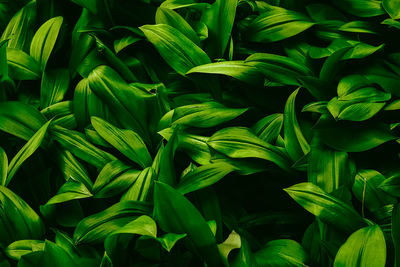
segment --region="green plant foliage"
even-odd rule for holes
[[[400,266],[400,119],[400,0],[98,0],[2,0],[0,4],[0,217],[0,266],[37,267],[202,266],[253,267],[324,266],[369,267]]]

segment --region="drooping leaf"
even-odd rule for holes
[[[323,221],[330,224],[335,227],[349,233],[366,225],[363,219],[352,207],[330,195],[317,186],[311,183],[300,183],[284,189],[295,201],[305,209]]]

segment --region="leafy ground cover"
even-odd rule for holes
[[[288,266],[393,266],[400,261],[400,169],[399,165],[400,53],[400,0],[342,0],[338,1],[288,0],[134,0],[2,0],[0,7],[0,266],[87,266],[269,266],[273,267]]]

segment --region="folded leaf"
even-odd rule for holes
[[[92,195],[85,185],[80,182],[76,181],[72,179],[69,179],[58,191],[56,195],[49,200],[45,205],[50,205],[64,202],[69,201],[76,199],[81,199],[91,197]]]
[[[10,244],[5,250],[6,255],[11,258],[15,260],[19,260],[23,255],[31,253],[37,251],[43,251],[44,249],[44,245],[45,245],[44,241],[38,240],[19,240]]]
[[[56,17],[47,21],[38,29],[33,38],[31,43],[30,50],[30,54],[39,64],[42,71],[44,71],[46,65],[55,44],[63,21],[63,17]]]
[[[51,105],[61,101],[66,93],[69,86],[70,81],[69,72],[67,69],[56,69],[52,70],[48,70],[44,71],[42,78],[41,92],[40,93],[41,107],[43,108],[51,106]]]
[[[36,60],[21,50],[19,50],[12,48],[7,48],[7,61],[9,70],[9,74],[12,79],[19,80],[38,80],[41,76],[40,66]]]

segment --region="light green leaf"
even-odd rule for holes
[[[215,150],[231,158],[258,158],[273,162],[276,165],[285,170],[290,170],[290,163],[285,152],[274,146],[262,140],[253,134],[248,128],[240,127],[229,127],[221,130],[215,133],[207,142],[208,145]]]
[[[400,1],[398,0],[382,0],[382,5],[385,10],[390,16],[392,19],[396,19],[400,18]]]
[[[155,173],[152,167],[149,167],[141,171],[134,182],[124,195],[121,197],[121,201],[133,200],[134,201],[146,201],[148,194],[154,179],[155,179]]]
[[[11,258],[15,260],[19,260],[23,255],[31,253],[37,251],[43,251],[45,243],[41,240],[19,240],[10,244],[5,250],[6,255]]]
[[[7,48],[7,61],[9,70],[9,74],[12,79],[19,80],[35,80],[40,79],[41,75],[40,67],[37,61],[32,57],[27,54],[21,50],[16,49],[12,48]]]
[[[362,267],[372,266],[377,267],[384,267],[386,260],[386,247],[385,238],[382,231],[378,225],[374,225],[360,229],[352,234],[340,248],[335,258],[334,267],[345,267],[349,266]]]
[[[50,205],[64,202],[69,201],[76,199],[81,199],[91,197],[92,195],[90,192],[83,183],[73,180],[74,179],[69,179],[58,191],[56,195],[49,200],[45,205]]]
[[[252,128],[256,135],[266,142],[271,144],[275,143],[282,129],[284,116],[280,113],[276,113],[267,116],[257,122]]]
[[[178,30],[168,25],[162,24],[156,25],[145,25],[140,27],[147,38],[156,48],[165,61],[179,74],[184,75],[191,69],[196,66],[211,63],[210,59],[205,52]]]
[[[290,95],[286,103],[284,113],[284,141],[286,150],[290,156],[295,162],[305,155],[310,151],[310,147],[302,132],[297,119],[295,107],[295,99],[299,90],[298,88]]]
[[[30,50],[30,54],[39,64],[42,71],[44,71],[48,60],[58,37],[61,26],[63,22],[63,18],[60,16],[51,19],[47,21],[38,29],[33,38],[31,43]]]
[[[93,126],[100,136],[104,139],[119,151],[126,156],[132,161],[137,163],[144,168],[150,166],[152,162],[152,159],[149,153],[145,144],[142,139],[138,134],[131,130],[122,130],[116,127],[104,120],[96,117],[92,117],[91,120]]]

